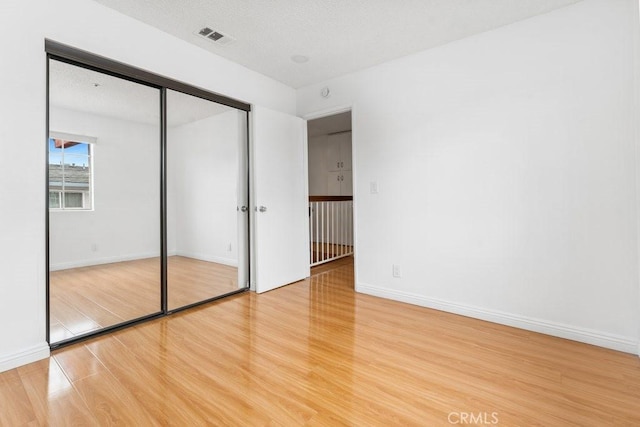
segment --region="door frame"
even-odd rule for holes
[[[353,203],[353,235],[354,279],[354,291],[357,287],[358,279],[358,256],[357,258],[358,249],[357,227],[358,219],[357,174],[358,166],[356,156],[357,148],[356,113],[356,104],[341,104],[328,108],[314,111],[301,116],[306,121],[335,115],[346,112],[351,112],[351,122],[352,141],[351,145],[352,157],[352,181]],[[304,165],[308,176],[308,137],[307,135],[306,154],[307,164]]]

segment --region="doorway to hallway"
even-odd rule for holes
[[[308,145],[309,214],[309,234],[310,238],[309,259],[312,267],[354,255],[352,144],[351,110],[340,113],[318,118],[307,121]]]

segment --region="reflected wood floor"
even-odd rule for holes
[[[213,262],[208,262],[181,256],[170,256],[168,260],[168,308],[171,310],[238,290],[238,268]]]
[[[80,335],[160,311],[160,258],[148,258],[136,260],[55,271],[50,273],[50,342],[57,342]],[[237,290],[237,268],[180,256],[170,256],[168,260],[168,305],[170,310]]]
[[[349,257],[314,269],[311,278],[261,295],[245,293],[56,351],[51,358],[0,374],[0,425],[227,425],[250,426],[277,425],[438,426],[457,421],[463,413],[479,416],[490,425],[494,415],[501,425],[587,426],[640,425],[640,358],[632,355],[356,293],[353,292],[353,266]]]

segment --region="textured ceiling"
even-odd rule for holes
[[[50,76],[49,99],[52,106],[119,119],[149,124],[159,124],[160,98],[160,90],[105,74],[75,66],[51,59],[49,69]],[[168,101],[167,122],[168,126],[177,126],[231,110],[231,108],[205,100],[171,91],[168,91]],[[65,129],[51,129],[60,131]]]
[[[575,3],[580,0],[271,0],[267,1],[247,0],[94,0],[100,3],[293,87],[298,88],[489,30]],[[194,34],[205,26],[233,37],[236,41],[223,47]],[[295,63],[290,58],[295,55],[304,55],[311,59],[305,63]]]

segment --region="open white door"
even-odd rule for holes
[[[310,275],[309,258],[308,181],[306,173],[306,154],[307,132],[306,121],[301,118],[259,107],[252,108],[254,208],[254,269],[255,291],[261,293],[305,278]]]

